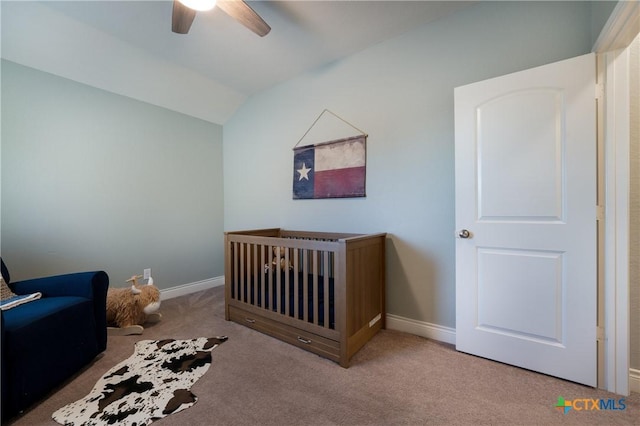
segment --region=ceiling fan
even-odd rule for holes
[[[240,23],[258,35],[264,37],[272,28],[243,0],[173,0],[172,27],[172,31],[179,34],[187,34],[194,20],[197,11],[203,11],[210,10],[216,5],[221,9]]]

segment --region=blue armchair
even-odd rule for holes
[[[106,349],[107,340],[106,317],[106,298],[109,281],[107,274],[103,271],[79,273],[41,278],[12,283],[4,262],[0,259],[2,276],[13,292],[18,295],[41,292],[42,298],[1,312],[0,328],[1,332],[1,409],[3,422],[24,410],[69,378]]]

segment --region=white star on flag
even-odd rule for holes
[[[302,168],[297,170],[297,171],[300,175],[299,180],[300,181],[303,179],[309,180],[308,173],[313,169],[309,168],[306,168],[306,164],[304,162]]]

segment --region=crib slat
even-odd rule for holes
[[[318,323],[318,304],[319,306],[318,299],[318,281],[319,277],[318,270],[318,258],[319,252],[313,249],[313,319],[313,323],[317,325]]]
[[[294,308],[293,306],[294,311],[293,313],[295,318],[299,318],[299,276],[298,271],[300,270],[299,265],[299,250],[295,249],[294,251],[293,268],[294,273],[293,276],[294,281],[293,285],[294,291]]]
[[[240,289],[241,279],[239,273],[239,263],[240,265],[239,259],[240,243],[235,243],[234,252],[234,274],[236,287],[235,296],[236,300],[240,300]]]
[[[276,304],[278,313],[282,313],[281,299],[282,291],[281,275],[279,265],[278,263],[273,266],[273,271],[276,275],[276,281],[277,289],[276,293],[277,295],[277,299]],[[276,259],[279,263],[280,253],[280,247],[276,247]]]
[[[245,303],[251,303],[250,273],[250,249],[249,244],[243,244],[243,250],[244,250],[243,254],[244,258],[242,264],[243,271],[242,278],[244,283],[245,295]]]
[[[284,254],[282,253],[280,254],[284,256],[285,261],[283,271],[285,275],[285,286],[284,290],[285,296],[284,301],[285,299],[285,305],[284,309],[285,315],[290,316],[290,290],[289,283],[290,285],[289,270],[289,261],[290,263],[289,254],[289,249],[285,247]]]
[[[238,270],[236,266],[237,262],[236,261],[236,256],[238,255],[236,249],[237,243],[233,242],[229,242],[229,259],[231,262],[231,282],[229,283],[231,286],[231,295],[230,295],[232,299],[238,299]]]
[[[240,247],[239,259],[240,277],[239,275],[241,284],[240,289],[240,300],[246,303],[245,292],[246,278],[244,272],[244,267],[245,263],[244,252],[245,244],[241,242]]]
[[[262,308],[267,310],[267,302],[265,298],[265,294],[266,282],[265,275],[267,271],[262,267],[255,273],[260,274],[261,280],[260,279],[261,287],[260,285],[261,296]],[[260,265],[265,265],[265,246],[260,244]]]
[[[239,284],[238,261],[238,243],[234,241],[233,246],[233,260],[232,258],[233,266],[233,283],[234,289],[233,296],[237,301],[239,298]]]
[[[324,297],[323,301],[324,309],[324,322],[323,324],[325,328],[329,328],[330,324],[329,307],[330,303],[329,282],[330,273],[329,268],[329,258],[330,252],[324,250],[323,254],[324,262],[323,272],[324,282]]]
[[[248,282],[251,287],[251,305],[257,305],[258,295],[258,284],[255,278],[256,273],[257,259],[256,244],[251,244],[249,248],[251,253],[250,257],[252,261],[248,263],[248,269],[247,278]]]
[[[273,301],[274,290],[273,285],[273,274],[270,269],[268,272],[268,299],[266,305],[270,310],[274,310]],[[269,256],[272,251],[272,247],[267,245],[266,257],[269,267],[272,267],[271,263],[269,259]]]
[[[303,253],[303,319],[305,322],[309,322],[308,302],[309,298],[308,289],[308,250],[304,248]]]
[[[258,256],[259,254],[257,245],[253,243],[252,250],[252,256],[253,262],[251,268],[251,283],[254,294],[254,299],[252,305],[258,306],[260,288],[258,278],[259,280],[259,271],[258,264],[259,260]]]

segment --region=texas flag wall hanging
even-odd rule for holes
[[[366,157],[366,134],[294,148],[293,183],[293,199],[311,199],[365,197]]]

